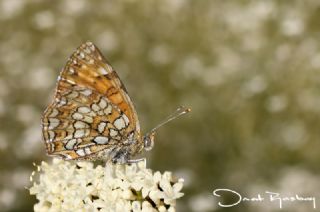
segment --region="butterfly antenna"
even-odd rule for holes
[[[155,127],[148,133],[143,137],[144,147],[144,148],[146,151],[150,151],[153,148],[154,144],[155,131],[162,126],[186,113],[190,112],[191,110],[190,108],[186,108],[182,106],[180,106],[175,112],[170,115],[162,122]]]
[[[159,124],[150,131],[150,133],[154,133],[157,129],[171,121],[181,116],[182,115],[183,115],[190,112],[192,110],[189,108],[187,108],[183,106],[180,106],[179,108],[165,119],[164,120],[164,121]]]

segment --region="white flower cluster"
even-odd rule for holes
[[[136,164],[126,165],[117,165],[109,163],[104,167],[100,165],[96,166],[91,162],[71,162],[58,159],[54,159],[52,165],[45,162],[38,166],[39,176],[39,182],[34,182],[30,189],[30,193],[36,196],[39,202],[34,206],[34,211],[99,211],[103,212],[108,211],[141,211],[145,212],[154,211],[175,211],[175,204],[177,199],[184,195],[180,192],[183,186],[183,179],[174,180],[170,172],[165,172],[162,174],[158,171],[154,173],[145,167],[147,162],[143,161]],[[33,182],[34,172],[30,178]]]

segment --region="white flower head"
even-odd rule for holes
[[[100,165],[96,166],[91,162],[73,162],[56,159],[50,164],[43,162],[38,167],[39,178],[38,183],[34,178],[35,173],[33,172],[30,178],[34,185],[29,189],[31,195],[35,195],[39,202],[34,207],[34,211],[135,211],[175,211],[176,200],[184,195],[180,192],[183,186],[183,179],[175,180],[170,172],[166,172],[162,174],[158,172],[153,173],[152,170],[146,168],[146,162],[142,161],[138,163],[129,165],[120,165],[109,163],[104,167]]]

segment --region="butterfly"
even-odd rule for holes
[[[66,160],[111,160],[112,162],[121,164],[138,162],[144,158],[132,159],[144,150],[148,151],[152,149],[154,142],[155,130],[161,126],[177,117],[190,111],[190,109],[182,107],[178,108],[176,112],[170,116],[162,123],[143,136],[141,134],[139,120],[135,109],[126,89],[115,71],[103,56],[100,51],[92,42],[89,41],[82,44],[70,57],[59,75],[53,100],[46,109],[42,117],[42,133],[48,155],[59,157]]]

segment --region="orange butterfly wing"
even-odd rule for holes
[[[140,126],[136,112],[124,86],[116,73],[103,56],[95,45],[90,42],[86,42],[79,47],[69,59],[65,67],[60,74],[53,102],[48,106],[43,115],[42,120],[42,131],[48,155],[59,156],[65,159],[95,159],[113,151],[118,151],[125,146],[130,146],[130,154],[133,155],[141,151],[143,146],[140,136]]]

